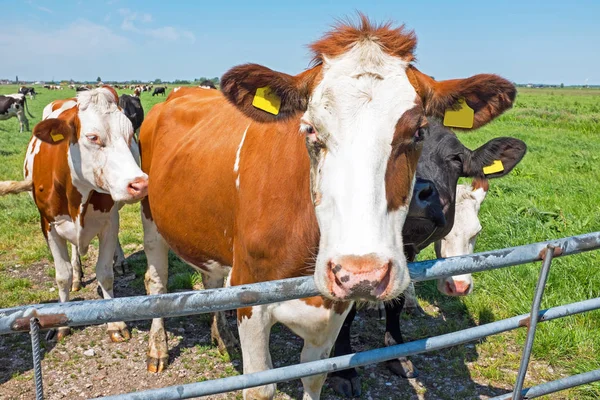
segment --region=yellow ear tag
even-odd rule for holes
[[[53,141],[56,142],[60,141],[64,139],[64,136],[60,133],[53,134],[51,131],[50,135]]]
[[[501,160],[495,160],[492,164],[483,168],[483,174],[488,175],[504,171],[504,168],[503,164]]]
[[[281,101],[280,97],[268,86],[265,87],[257,88],[252,104],[255,107],[262,110],[275,115],[278,115],[280,109]]]
[[[468,106],[463,98],[458,100],[459,109],[455,110],[451,109],[446,110],[443,122],[444,126],[469,129],[473,127],[474,119],[474,110]]]

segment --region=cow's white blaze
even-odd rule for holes
[[[92,190],[108,194],[116,201],[129,201],[138,199],[129,192],[129,184],[137,179],[147,180],[147,175],[141,171],[129,147],[133,136],[133,127],[128,118],[120,111],[112,94],[108,89],[102,88],[85,92],[80,92],[78,96],[80,128],[78,142],[70,144],[68,159],[74,184],[84,194]]]
[[[482,228],[478,215],[482,203],[487,193],[484,189],[480,188],[473,190],[470,185],[458,185],[456,195],[455,218],[455,222],[451,231],[440,242],[440,255],[445,258],[450,257],[471,254],[474,252],[474,247],[478,236]],[[473,279],[471,274],[463,274],[437,280],[438,290],[444,294],[453,296],[460,295],[466,295],[472,292],[473,288]]]
[[[319,160],[311,164],[312,189],[316,212],[321,234],[315,276],[317,285],[322,293],[329,293],[327,274],[328,263],[337,257],[350,255],[355,256],[375,255],[384,263],[391,260],[390,288],[385,295],[386,300],[395,297],[405,289],[410,281],[402,248],[402,229],[408,210],[408,204],[389,213],[386,195],[385,174],[392,149],[391,145],[397,122],[406,111],[414,107],[417,95],[406,74],[407,62],[399,58],[387,55],[376,42],[364,41],[357,44],[348,52],[338,57],[323,59],[323,78],[313,92],[306,112],[302,118],[304,131],[309,124],[315,128],[318,139],[325,143],[327,149],[320,152]]]

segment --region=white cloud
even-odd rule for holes
[[[152,14],[133,12],[126,8],[122,8],[117,11],[123,18],[121,25],[122,30],[144,35],[156,40],[171,41],[176,41],[180,39],[185,39],[193,43],[195,42],[195,36],[192,32],[171,26],[167,26],[155,28],[142,28],[138,27],[137,23],[146,24],[153,22]]]
[[[54,13],[51,9],[41,6],[37,6],[37,9],[45,12],[50,14],[54,14]]]
[[[109,64],[106,60],[125,57],[136,48],[130,40],[114,32],[107,27],[85,20],[78,20],[63,27],[53,30],[37,30],[30,25],[5,26],[6,30],[4,34],[0,36],[0,54],[11,54],[3,60],[3,67],[8,71],[15,71],[21,75],[35,76],[36,79],[50,79],[51,76],[74,77],[87,73],[96,74],[101,71],[91,71],[101,64]]]

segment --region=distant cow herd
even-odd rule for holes
[[[514,137],[493,138],[475,150],[467,149],[442,121],[447,110],[457,110],[461,98],[472,110],[472,121],[463,130],[478,129],[511,108],[517,91],[511,82],[496,75],[480,74],[469,78],[437,81],[414,67],[415,34],[388,25],[374,26],[365,16],[358,25],[341,24],[310,46],[314,58],[311,68],[293,76],[256,64],[236,65],[222,76],[220,91],[209,80],[196,87],[176,87],[144,117],[140,96],[144,92],[166,96],[167,86],[127,86],[134,94],[118,96],[114,87],[71,87],[79,92],[75,98],[54,101],[45,107],[42,121],[35,126],[25,156],[24,181],[0,181],[0,195],[30,191],[40,213],[42,232],[53,255],[60,301],[69,301],[69,292],[81,288],[81,264],[77,255],[85,254],[92,238],[100,238],[96,274],[104,298],[113,298],[113,257],[123,253],[118,243],[119,209],[125,203],[141,201],[144,244],[148,265],[144,283],[148,294],[167,293],[169,249],[201,273],[204,288],[220,288],[312,274],[321,296],[236,310],[244,374],[273,369],[269,346],[270,327],[280,321],[305,340],[300,360],[306,362],[351,353],[350,337],[357,301],[384,302],[387,322],[384,340],[386,347],[403,342],[399,317],[404,307],[418,308],[406,264],[432,242],[439,258],[472,253],[482,227],[477,214],[492,180],[507,175],[526,154],[526,144]],[[147,370],[161,373],[170,361],[164,320],[154,319],[148,339]],[[26,88],[17,95],[0,97],[0,120],[16,116],[25,130]],[[361,384],[356,369],[333,373],[332,386],[342,396],[353,397],[361,395]],[[438,280],[438,291],[450,296],[467,296],[475,286],[470,274]],[[221,312],[213,316],[211,332],[221,348],[236,341]],[[303,377],[305,399],[319,399],[326,375]],[[407,357],[387,363],[393,373],[407,378],[416,376],[416,369]],[[273,384],[244,390],[244,398],[273,399],[277,387]],[[125,322],[108,323],[108,334],[114,342],[130,339]],[[457,185],[460,177],[473,179],[471,184]],[[70,332],[65,326],[58,331],[60,339]]]

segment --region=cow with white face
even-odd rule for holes
[[[481,205],[485,198],[489,189],[489,183],[487,179],[478,178],[473,180],[471,184],[462,184],[457,186],[456,194],[455,221],[451,231],[442,239],[435,242],[435,250],[437,258],[444,258],[470,254],[474,253],[474,247],[478,236],[482,229],[478,215]],[[449,296],[464,296],[469,294],[474,290],[472,274],[463,274],[437,280],[437,286],[439,291]]]
[[[412,66],[416,35],[388,25],[376,26],[363,16],[359,25],[340,24],[311,46],[315,58],[313,67],[293,77],[257,64],[245,64],[230,69],[221,80],[221,90],[180,90],[149,111],[140,132],[142,168],[150,176],[147,199],[142,200],[145,249],[148,260],[146,287],[151,294],[166,292],[169,247],[190,264],[200,269],[212,287],[219,287],[231,267],[230,285],[239,285],[312,274],[321,295],[311,298],[238,309],[238,323],[245,374],[272,368],[269,350],[269,331],[277,321],[285,324],[305,339],[301,362],[327,357],[353,300],[392,300],[410,284],[401,234],[413,190],[422,137],[429,116],[440,116],[462,97],[474,110],[474,129],[485,124],[511,106],[516,92],[511,82],[494,75],[479,75],[471,78],[437,82]],[[155,319],[152,325],[147,363],[150,371],[162,371],[169,359],[163,320]],[[325,375],[303,378],[305,400],[319,398]],[[245,398],[272,399],[275,385],[244,390]]]
[[[85,255],[92,239],[97,236],[99,240],[99,253],[96,268],[96,276],[104,298],[113,298],[113,280],[112,263],[116,245],[119,225],[118,214],[118,202],[136,202],[147,194],[147,175],[141,171],[130,149],[133,139],[133,128],[131,123],[118,107],[118,98],[115,89],[104,87],[79,93],[77,98],[55,101],[45,109],[45,119],[35,126],[27,152],[24,167],[25,178],[40,213],[42,230],[54,259],[60,302],[69,301],[69,290],[80,287],[80,275],[73,276],[73,268],[68,255],[67,241]],[[108,323],[108,331],[112,341],[121,341],[130,337],[124,322]],[[69,333],[69,328],[59,328],[59,339]],[[72,262],[77,263],[77,251],[72,251]],[[14,191],[20,188],[17,184]]]

